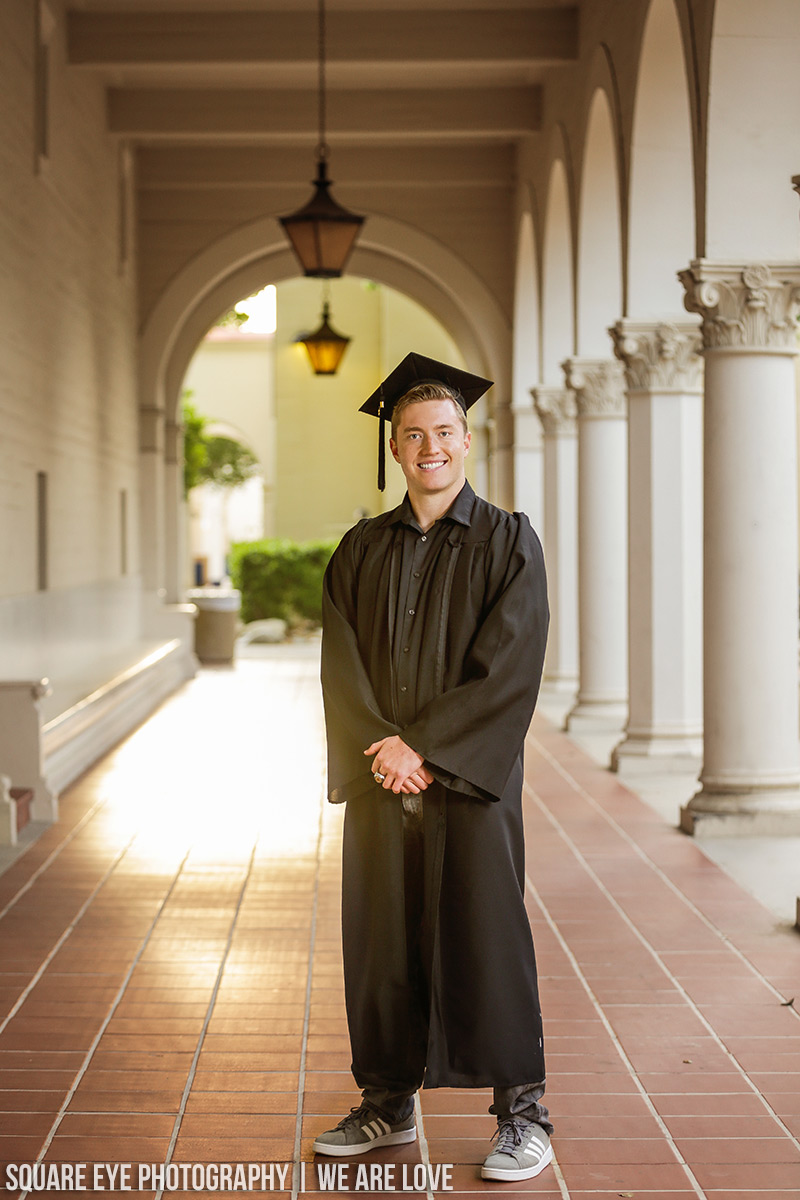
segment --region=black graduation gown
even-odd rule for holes
[[[428,983],[424,1086],[510,1086],[544,1080],[542,1035],[533,944],[524,905],[524,851],[521,807],[522,747],[538,694],[548,621],[545,574],[541,546],[525,515],[508,513],[476,497],[467,483],[458,503],[469,519],[452,526],[437,555],[419,662],[415,720],[401,728],[394,724],[392,642],[402,532],[394,512],[360,522],[344,536],[329,565],[324,583],[322,679],[328,742],[328,798],[348,802],[343,848],[343,938],[346,998],[355,1077],[360,1087],[414,1088],[419,1085],[417,995],[407,956],[402,798],[375,785],[364,749],[374,741],[396,732],[423,757],[438,782],[423,794],[424,893],[420,936]]]

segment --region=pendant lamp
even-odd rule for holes
[[[330,194],[331,182],[328,178],[329,148],[326,139],[326,94],[325,71],[326,30],[324,0],[318,0],[319,62],[319,138],[316,151],[317,161],[317,177],[312,183],[315,192],[303,207],[288,216],[279,218],[305,275],[313,277],[332,278],[341,276],[365,218],[346,210]]]
[[[320,326],[312,333],[298,340],[305,346],[315,375],[335,375],[351,339],[338,333],[330,324],[330,304],[326,294],[323,299],[323,303]]]

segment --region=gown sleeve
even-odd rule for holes
[[[534,710],[542,672],[549,616],[544,561],[539,541],[524,514],[513,514],[495,530],[488,548],[487,603],[482,620],[464,662],[460,683],[430,701],[412,724],[404,729],[401,737],[424,758],[435,776],[454,789],[499,801],[520,753]]]
[[[385,719],[377,701],[360,653],[355,632],[355,590],[357,583],[357,547],[361,526],[355,526],[343,539],[329,562],[324,578],[322,607],[323,625],[321,675],[328,748],[328,796],[335,803],[341,802],[374,786],[368,758],[364,756],[363,750],[375,741],[401,732],[399,727]]]

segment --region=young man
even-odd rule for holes
[[[464,476],[470,441],[465,412],[491,383],[412,353],[395,370],[362,409],[392,421],[391,450],[407,481],[407,496],[397,509],[357,524],[344,536],[327,569],[324,592],[322,678],[328,740],[329,799],[347,803],[343,848],[343,939],[346,1002],[355,1077],[364,1102],[313,1144],[316,1153],[346,1156],[415,1139],[414,1095],[419,1087],[493,1087],[498,1138],[482,1169],[484,1179],[530,1179],[551,1160],[541,1021],[533,945],[524,903],[524,852],[521,808],[522,750],[539,687],[548,621],[545,575],[540,545],[525,515],[507,513],[477,497]]]

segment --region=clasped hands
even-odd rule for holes
[[[371,768],[373,773],[385,776],[380,786],[397,794],[418,794],[426,789],[433,781],[433,776],[424,765],[424,759],[397,735],[393,735],[374,742],[364,751],[365,755],[375,755]]]

